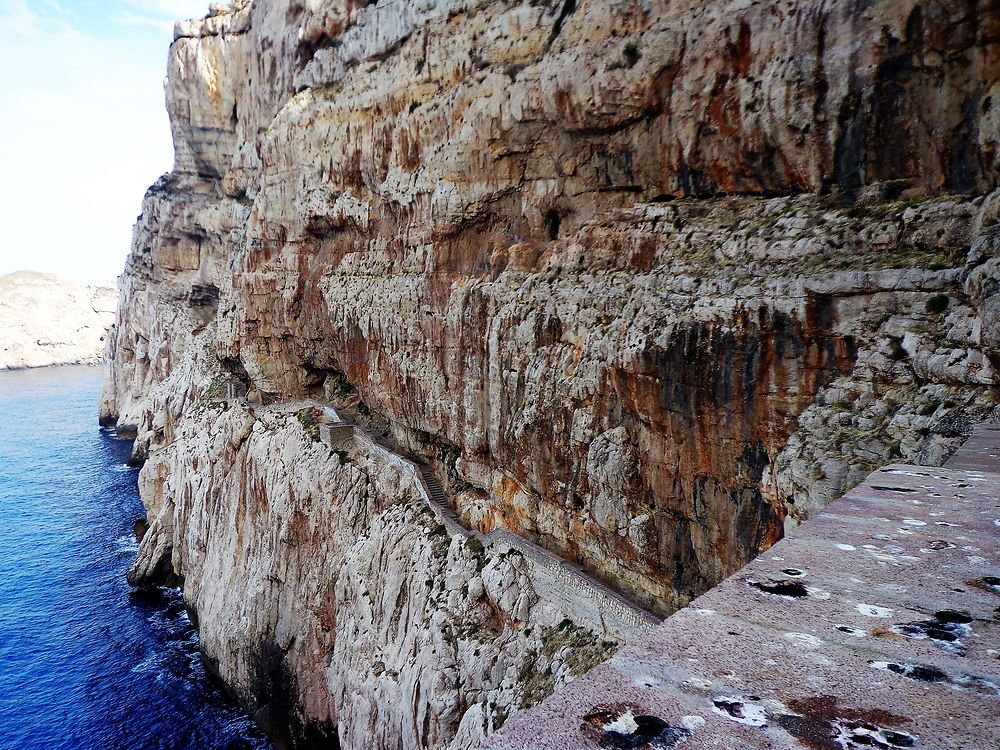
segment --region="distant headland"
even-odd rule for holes
[[[68,364],[86,364],[100,362],[105,336],[114,319],[117,291],[113,284],[95,285],[30,271],[18,271],[0,276],[0,370]]]

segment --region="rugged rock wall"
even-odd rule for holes
[[[344,747],[473,747],[512,713],[545,697],[555,687],[608,657],[617,644],[578,626],[535,592],[529,567],[520,552],[502,549],[487,550],[462,535],[448,535],[399,468],[347,443],[334,450],[317,439],[310,409],[253,406],[219,399],[218,381],[205,380],[202,357],[191,357],[198,368],[167,380],[150,405],[177,425],[168,445],[151,452],[139,478],[149,521],[138,559],[129,574],[132,584],[181,582],[187,606],[195,617],[209,664],[283,747],[330,747],[337,736]]]
[[[0,370],[72,364],[94,364],[100,361],[106,334],[114,319],[116,294],[113,286],[96,286],[34,272],[21,271],[0,276]]]
[[[586,2],[364,2],[259,0],[215,8],[209,18],[177,25],[166,92],[176,148],[176,167],[147,193],[122,287],[101,419],[136,426],[146,502],[156,518],[142,550],[148,564],[184,577],[187,600],[223,635],[205,638],[206,651],[244,700],[319,727],[336,723],[347,747],[369,732],[385,745],[439,746],[459,730],[446,718],[413,735],[377,696],[376,679],[342,665],[351,646],[331,634],[360,613],[357,597],[312,605],[336,620],[307,660],[288,655],[290,703],[278,705],[250,679],[270,653],[259,644],[309,632],[308,618],[292,607],[283,622],[261,618],[206,579],[256,580],[259,559],[227,553],[211,571],[186,549],[239,544],[229,519],[284,493],[294,471],[247,458],[235,437],[247,429],[230,413],[208,424],[200,413],[221,378],[240,382],[263,404],[311,396],[350,405],[407,451],[433,464],[469,526],[510,529],[580,563],[645,606],[667,613],[736,569],[798,521],[887,460],[940,463],[970,423],[996,409],[998,213],[1000,118],[1000,3],[982,2]],[[310,501],[309,534],[330,540],[322,571],[349,565],[338,538],[405,523],[406,493],[373,483],[384,510],[358,521]],[[385,570],[425,566],[441,575],[459,560],[429,562],[419,544],[384,547]],[[338,474],[309,492],[342,507],[356,480],[338,463]],[[283,518],[259,513],[242,525],[257,539],[281,534]],[[345,684],[371,686],[369,719],[356,718]],[[235,441],[214,459],[200,453],[206,434]],[[408,710],[425,717],[440,693],[421,689]],[[252,621],[255,643],[232,638],[232,623]],[[265,568],[283,570],[285,553],[275,545]],[[292,580],[314,576],[305,560]]]

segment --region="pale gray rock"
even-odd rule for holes
[[[107,332],[113,321],[117,302],[117,293],[114,285],[91,285],[46,274],[22,271],[0,276],[0,370],[72,364],[95,364],[100,362]]]

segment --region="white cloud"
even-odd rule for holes
[[[111,278],[121,271],[144,189],[171,165],[172,153],[162,87],[169,34],[161,28],[125,29],[106,23],[108,17],[82,19],[53,0],[29,5],[23,0],[0,0],[0,186],[0,273],[25,268],[96,280]],[[155,2],[148,5],[157,13],[171,3]]]
[[[25,0],[0,0],[0,28],[4,29],[6,34],[19,37],[35,38],[41,35],[44,30],[43,19],[35,12],[28,8]]]
[[[111,20],[118,25],[127,26],[149,26],[167,32],[172,31],[174,23],[173,21],[142,14],[138,14],[130,11],[115,12],[111,17]]]
[[[123,10],[114,14],[113,20],[124,25],[151,25],[172,29],[174,21],[202,17],[206,14],[208,5],[207,0],[120,0]]]

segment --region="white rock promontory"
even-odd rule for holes
[[[91,285],[46,274],[27,271],[18,271],[0,277],[0,370],[67,364],[97,363],[100,359],[105,336],[114,319],[117,295],[114,285]]]

